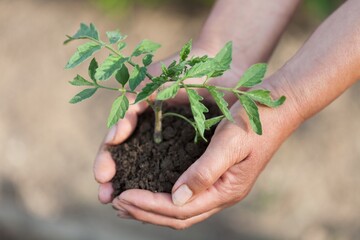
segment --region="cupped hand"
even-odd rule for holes
[[[128,138],[136,127],[138,117],[148,106],[145,101],[138,104],[130,105],[125,117],[118,122],[115,126],[110,129],[102,144],[101,145],[94,164],[94,171],[95,179],[100,183],[98,197],[101,203],[110,203],[112,200],[111,194],[112,196],[113,189],[110,181],[116,173],[115,163],[111,157],[110,153],[106,150],[109,145],[115,145],[120,144]],[[221,86],[233,86],[240,76],[243,71],[238,67],[232,66],[232,69],[228,71],[221,77],[209,81],[209,85],[213,84]],[[203,44],[198,43],[194,43],[190,56],[200,56],[207,55],[211,57],[215,56],[217,51],[219,51],[221,46],[217,49],[207,48],[199,48]],[[151,65],[148,70],[153,76],[157,76],[161,74],[161,63],[168,65],[174,60],[178,60],[178,54],[176,54],[160,62]],[[175,98],[168,101],[173,104],[179,104],[187,102],[188,100],[187,94],[181,89]],[[187,83],[199,83],[205,79],[188,79]],[[225,99],[231,103],[235,100],[230,95],[226,95]],[[200,92],[204,97],[210,101],[209,94],[206,92]],[[134,98],[132,95],[128,95],[129,101],[134,103]],[[148,81],[141,82],[140,88],[142,88]]]
[[[297,117],[295,109],[289,101],[289,105],[285,105],[275,109],[260,107],[260,112],[264,130],[263,135],[259,136],[252,131],[244,111],[239,103],[235,103],[231,109],[236,124],[226,121],[222,121],[217,128],[206,151],[177,181],[173,187],[172,194],[160,193],[153,193],[149,191],[136,189],[125,191],[113,200],[113,205],[118,211],[118,216],[126,218],[133,218],[140,221],[169,227],[177,229],[184,229],[207,218],[215,213],[240,201],[248,194],[259,175],[281,144],[298,126],[301,118]]]

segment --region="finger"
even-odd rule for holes
[[[172,201],[171,195],[167,193],[154,193],[146,190],[134,189],[128,190],[124,192],[119,196],[113,200],[113,203],[118,203],[118,202],[130,205],[133,205],[145,211],[164,216],[179,219],[187,219],[209,211],[215,208],[222,207],[225,203],[220,195],[220,194],[215,187],[201,193],[192,201],[190,203],[180,207],[181,206],[174,205]]]
[[[99,185],[98,196],[100,202],[104,204],[110,203],[113,200],[112,195],[113,191],[112,183],[104,183]]]
[[[220,211],[222,208],[217,208],[193,217],[183,220],[178,219],[169,217],[146,211],[133,205],[126,204],[119,202],[113,204],[114,208],[119,208],[120,210],[119,216],[126,216],[130,215],[133,218],[140,221],[149,223],[157,225],[170,227],[174,229],[181,230],[189,227],[208,218],[212,215]]]
[[[97,182],[102,183],[106,183],[110,181],[115,175],[116,171],[116,166],[114,161],[112,158],[111,154],[102,147],[95,160],[94,167],[93,169],[95,178]]]
[[[236,163],[246,158],[248,153],[244,141],[245,137],[241,137],[242,132],[239,126],[226,122],[220,130],[215,133],[211,141],[204,154],[182,174],[175,184],[172,191],[172,200],[175,205],[182,206],[190,200],[191,200],[193,196],[202,192],[211,187],[225,172],[228,169]]]
[[[147,105],[146,103],[141,103],[130,106],[129,110],[124,119],[119,120],[117,124],[111,128],[104,141],[95,159],[94,166],[93,170],[96,181],[100,183],[105,183],[110,181],[114,176],[116,172],[116,168],[115,163],[112,158],[110,153],[106,149],[107,145],[114,145],[122,143],[124,141],[131,135],[135,128],[137,123],[137,116],[146,109]],[[129,99],[133,99],[130,96]]]

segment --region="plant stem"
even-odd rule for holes
[[[95,85],[96,87],[105,89],[110,90],[117,91],[121,91],[121,87],[120,89],[116,88],[107,87],[102,85],[100,85],[96,83]],[[127,90],[123,90],[127,93],[137,94],[137,92],[135,91]]]
[[[159,144],[160,143],[162,142],[162,101],[156,100],[155,100],[154,104],[155,120],[154,137],[153,135],[155,143]]]

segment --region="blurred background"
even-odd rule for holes
[[[129,35],[128,41],[130,49],[145,37],[164,45],[156,56],[160,59],[177,50],[189,39],[196,37],[213,3],[209,0],[178,0],[174,1],[154,0],[61,0],[0,0],[0,175],[0,239],[55,239],[100,239],[104,240],[121,239],[131,240],[142,239],[297,239],[311,240],[344,239],[360,239],[360,176],[360,129],[358,125],[360,117],[359,82],[318,115],[305,123],[280,149],[259,179],[252,192],[244,201],[204,222],[184,231],[176,231],[117,218],[111,207],[102,205],[97,201],[97,185],[92,176],[92,164],[99,145],[106,132],[105,123],[113,96],[101,93],[80,105],[71,105],[67,102],[78,90],[67,83],[78,71],[86,72],[85,65],[76,70],[64,71],[65,64],[76,48],[76,44],[64,47],[62,43],[66,34],[74,34],[80,23],[94,22],[101,32],[117,28]],[[333,0],[306,0],[300,7],[270,62],[270,73],[279,68],[293,55],[323,19],[331,13],[341,2]]]

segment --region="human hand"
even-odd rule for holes
[[[113,191],[111,183],[111,180],[115,174],[115,163],[111,157],[110,153],[106,150],[108,145],[116,145],[121,143],[128,138],[136,127],[138,116],[140,114],[148,107],[145,101],[138,104],[131,105],[126,114],[125,118],[120,120],[109,132],[103,143],[102,143],[97,157],[96,158],[94,168],[95,179],[100,183],[99,192],[99,200],[103,203],[108,203],[112,201],[111,194]],[[213,84],[226,87],[235,85],[241,74],[241,69],[233,67],[232,70],[227,71],[224,76],[210,80],[209,85]],[[209,55],[210,57],[214,56],[219,49],[205,48],[200,48],[201,43],[194,43],[191,55],[198,56]],[[171,104],[184,103],[188,101],[188,96],[182,88],[175,99],[168,100]],[[161,71],[161,63],[155,63],[148,68],[148,71],[155,76],[160,75]],[[178,60],[178,54],[177,54],[163,61],[166,65],[170,64],[173,60]],[[205,80],[203,79],[188,79],[187,83],[199,83]],[[205,98],[209,97],[208,100],[213,100],[209,96],[208,91],[200,92]],[[226,95],[225,98],[229,103],[233,102],[232,95]],[[131,102],[135,101],[130,94],[128,97]],[[146,81],[141,83],[140,89],[146,84]]]
[[[205,153],[178,179],[173,188],[172,195],[164,193],[153,193],[149,191],[136,189],[126,191],[113,200],[113,205],[118,211],[119,217],[132,218],[145,222],[180,229],[188,227],[207,218],[215,213],[240,201],[248,194],[260,173],[284,140],[297,128],[302,118],[298,115],[293,101],[289,100],[285,105],[275,109],[261,107],[260,112],[264,128],[264,132],[262,136],[255,134],[249,125],[246,114],[239,103],[234,104],[231,110],[235,120],[236,124],[226,121],[220,123]],[[276,95],[276,90],[271,89]]]

